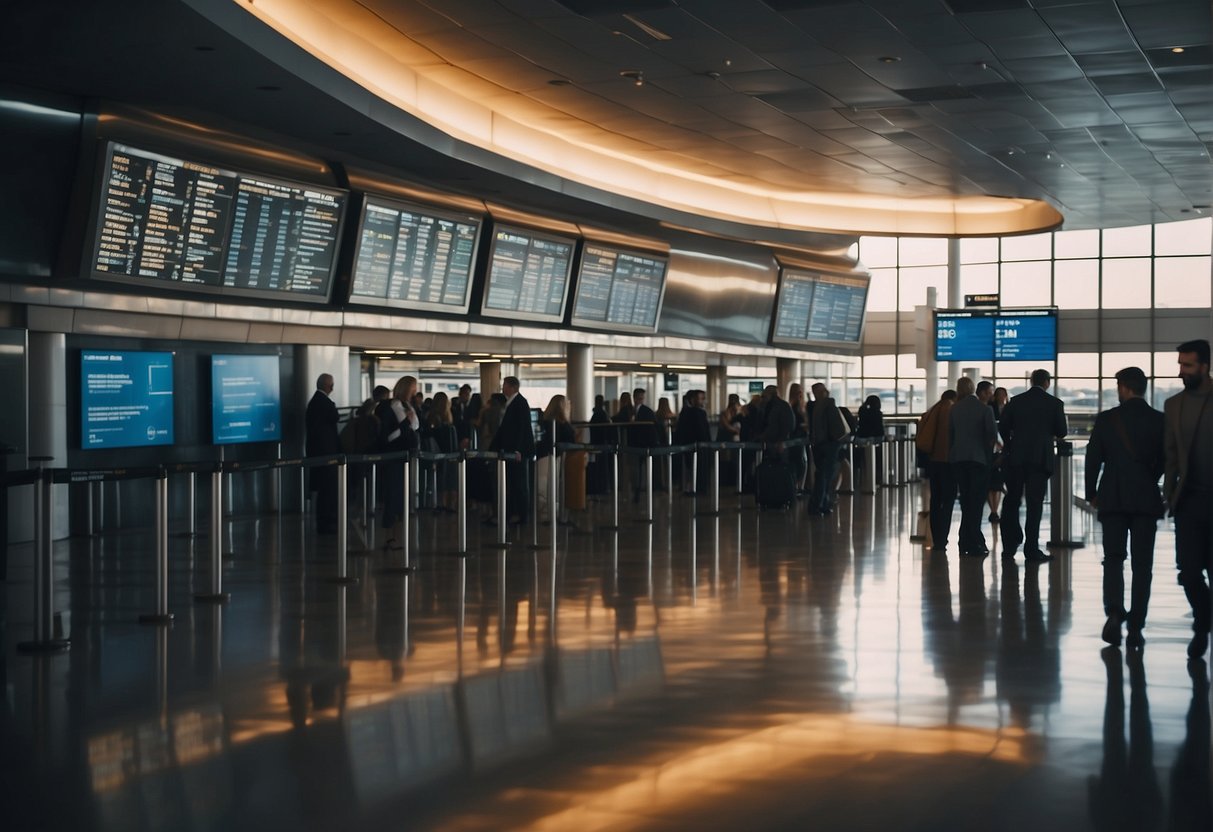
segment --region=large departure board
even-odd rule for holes
[[[1057,356],[1057,310],[1052,308],[1034,308],[1036,309],[940,310],[935,311],[935,358],[941,361],[984,361],[999,360],[1022,361],[1055,361]]]
[[[483,314],[497,317],[562,322],[574,247],[573,240],[538,233],[518,228],[499,226],[494,233],[487,280],[481,310]]]
[[[363,205],[353,272],[351,300],[409,308],[461,313],[467,313],[471,282],[480,230],[480,219],[474,216],[453,214],[367,195]]]
[[[652,332],[656,326],[664,289],[668,260],[664,257],[602,246],[587,242],[583,248],[572,318],[573,324]]]
[[[799,269],[785,268],[782,272],[772,331],[772,342],[792,344],[802,343],[845,344],[858,345],[862,335],[869,282],[868,276],[863,274],[836,274]]]
[[[231,294],[324,301],[329,295],[346,195],[341,191],[251,175],[111,142],[107,148],[93,253],[92,274],[102,278]]]

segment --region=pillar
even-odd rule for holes
[[[46,456],[53,457],[50,467],[68,467],[66,381],[66,334],[58,332],[29,332],[28,412],[35,415],[29,421],[29,457]],[[53,520],[54,536],[57,540],[67,536],[69,511],[67,484],[54,485],[55,513]]]
[[[706,371],[706,391],[707,395],[706,409],[709,414],[718,414],[724,410],[728,400],[727,373],[727,366],[707,366]],[[675,406],[676,412],[679,407]]]
[[[948,309],[960,309],[964,307],[960,271],[960,238],[948,238],[947,288]],[[947,373],[947,383],[950,388],[960,376],[962,369],[959,362],[949,362]]]
[[[302,347],[303,361],[302,371],[305,388],[303,401],[300,407],[305,409],[316,388],[315,384],[319,375],[326,373],[333,376],[334,386],[331,398],[338,407],[360,404],[360,400],[351,399],[351,385],[350,381],[351,359],[349,348],[344,346],[316,345],[306,345]]]
[[[930,342],[925,347],[928,356],[925,363],[926,378],[924,396],[925,407],[924,412],[937,402],[940,394],[939,383],[939,370],[940,362],[934,360],[934,349],[933,345],[934,335],[933,327],[928,326],[925,337],[929,338]],[[929,310],[935,309],[938,304],[936,287],[928,287],[926,291],[926,305]]]
[[[483,403],[487,406],[488,399],[492,394],[501,391],[502,373],[500,361],[479,363],[480,377],[480,390]]]
[[[588,422],[592,414],[594,395],[594,350],[592,346],[579,344],[566,344],[566,353],[567,392],[570,406],[570,417],[572,422]]]
[[[787,358],[777,358],[776,377],[776,384],[782,397],[787,400],[789,386],[793,383],[801,383],[801,363],[799,359]]]

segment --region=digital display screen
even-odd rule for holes
[[[354,266],[351,299],[414,309],[466,313],[480,229],[479,217],[444,213],[368,195],[364,202]]]
[[[135,447],[173,444],[174,438],[173,389],[173,354],[168,352],[85,351],[81,352],[81,423],[82,448],[87,449]]]
[[[481,310],[483,314],[499,317],[560,322],[563,318],[575,241],[557,237],[537,234],[527,230],[501,226],[494,233],[487,281]]]
[[[1057,353],[1057,315],[1055,309],[1037,309],[1005,310],[938,310],[935,314],[935,357],[941,361],[984,361],[999,360],[1022,361],[1055,361]]]
[[[230,444],[281,440],[281,414],[279,368],[279,357],[271,355],[214,355],[212,359],[212,438],[214,444]]]
[[[839,275],[784,268],[781,274],[779,294],[776,306],[772,341],[789,343],[812,342],[828,342],[858,344],[862,336],[869,282],[867,275]]]
[[[108,145],[91,272],[102,278],[263,297],[287,296],[314,301],[326,301],[330,289],[345,199],[344,192],[250,175],[114,143]]]
[[[583,250],[572,319],[573,324],[593,326],[607,325],[612,329],[626,328],[641,331],[655,330],[663,293],[668,260],[663,257],[615,249],[587,243]]]

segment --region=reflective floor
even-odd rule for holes
[[[154,604],[151,531],[116,532],[59,544],[56,602],[72,650],[47,659],[19,655],[14,645],[33,633],[30,547],[16,548],[3,594],[0,723],[3,829],[198,830],[334,829],[681,829],[1125,830],[1210,829],[1209,690],[1205,663],[1185,660],[1191,618],[1173,576],[1171,529],[1160,530],[1152,606],[1141,663],[1102,643],[1098,530],[1084,514],[1075,519],[1089,544],[1041,566],[941,557],[911,541],[919,495],[903,488],[844,498],[834,516],[760,512],[726,497],[720,517],[697,516],[693,499],[661,495],[652,527],[626,503],[619,532],[605,530],[611,505],[599,501],[550,541],[547,525],[503,552],[484,546],[496,530],[472,524],[469,557],[456,557],[454,517],[426,513],[418,519],[411,575],[384,570],[399,561],[379,553],[349,559],[356,586],[333,585],[336,540],[306,533],[298,516],[233,519],[224,544],[226,607],[193,601],[208,585],[207,539],[171,538],[170,629],[136,623]]]

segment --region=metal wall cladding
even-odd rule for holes
[[[680,336],[742,344],[767,345],[778,280],[778,265],[770,251],[756,246],[715,239],[705,236],[687,235],[686,239],[671,241],[672,245],[663,307],[658,327],[658,334]]]

